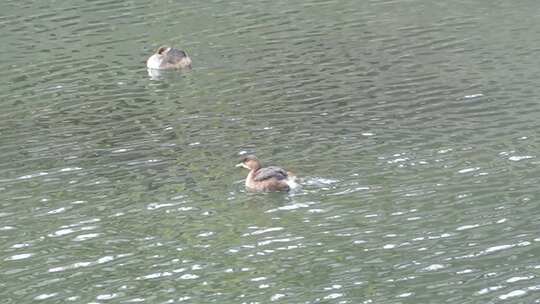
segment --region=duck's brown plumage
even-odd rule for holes
[[[273,166],[263,168],[259,160],[254,155],[250,155],[243,158],[241,163],[237,165],[246,168],[250,170],[245,182],[246,188],[252,191],[262,191],[266,192],[273,191],[289,191],[290,187],[286,180],[289,178],[289,173],[285,170],[279,167]]]

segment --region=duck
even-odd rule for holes
[[[242,167],[248,169],[249,171],[245,181],[246,190],[247,189],[252,192],[278,192],[280,191],[287,192],[296,187],[295,181],[296,177],[290,172],[276,166],[262,167],[262,165],[258,158],[254,155],[248,155],[243,157],[240,163],[235,166],[238,167]]]
[[[162,46],[151,56],[147,59],[147,68],[150,69],[161,70],[184,69],[190,69],[192,61],[185,51],[172,47]]]

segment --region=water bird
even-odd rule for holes
[[[245,183],[246,188],[250,191],[257,192],[289,191],[298,186],[295,181],[296,177],[290,172],[276,166],[262,167],[261,163],[255,155],[246,155],[236,167],[242,167],[250,170],[246,178]]]
[[[151,69],[160,70],[185,69],[191,68],[191,59],[185,51],[175,48],[166,46],[162,46],[151,56],[147,59],[147,68]]]

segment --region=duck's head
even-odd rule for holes
[[[165,55],[171,48],[166,46],[162,46],[157,49],[155,53],[158,55]]]
[[[261,164],[260,162],[255,155],[248,155],[244,157],[243,157],[241,162],[235,166],[237,167],[241,167],[245,168],[249,170],[257,170],[261,168]]]

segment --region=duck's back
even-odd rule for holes
[[[182,50],[174,48],[171,48],[167,53],[165,57],[167,63],[171,64],[172,65],[176,65],[180,64],[183,59],[188,57],[186,53]]]
[[[256,181],[263,181],[271,178],[275,178],[279,180],[282,180],[287,179],[288,176],[287,171],[279,167],[273,166],[269,166],[271,167],[267,167],[259,169],[254,177],[255,182]]]

